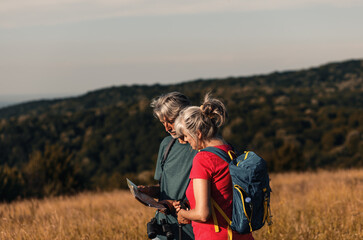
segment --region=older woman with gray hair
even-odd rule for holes
[[[240,239],[238,240],[246,239],[250,240],[253,239],[252,234],[240,234],[231,230],[222,215],[218,214],[216,217],[218,224],[217,231],[211,216],[213,210],[211,206],[211,198],[216,202],[227,216],[231,219],[232,213],[232,201],[233,197],[231,176],[230,176],[228,163],[217,155],[207,151],[200,151],[195,156],[193,160],[193,165],[189,176],[190,182],[186,192],[187,197],[190,203],[190,209],[182,209],[179,201],[173,203],[178,215],[178,221],[191,220],[193,228],[195,239],[199,240],[204,239],[213,240]],[[175,123],[176,135],[184,137],[184,141],[188,142],[194,150],[200,150],[209,147],[219,148],[227,153],[233,148],[225,142],[222,137],[218,136],[218,130],[226,121],[228,114],[225,106],[220,100],[213,98],[208,93],[204,99],[203,104],[199,107],[193,106],[187,107],[181,111]]]

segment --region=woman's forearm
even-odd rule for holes
[[[184,218],[192,221],[201,222],[207,222],[210,217],[210,211],[198,211],[195,209],[187,211],[188,210],[181,209],[178,214],[179,214]]]
[[[193,183],[195,202],[196,200],[195,208],[191,210],[187,211],[188,210],[180,210],[178,214],[182,214],[180,215],[185,218],[193,221],[202,222],[206,222],[209,218],[211,214],[210,201],[210,185],[208,180],[204,179],[193,179]]]

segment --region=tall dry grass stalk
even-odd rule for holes
[[[255,239],[287,240],[304,239],[317,239],[326,240],[337,239],[352,240],[363,239],[363,170],[350,170],[333,172],[321,171],[317,173],[303,173],[271,174],[271,186],[273,190],[271,202],[273,217],[272,233],[268,233],[268,228],[264,227],[260,230],[254,233]],[[153,209],[143,206],[132,198],[131,194],[126,191],[116,191],[109,193],[85,193],[71,197],[64,197],[41,200],[29,200],[7,204],[0,204],[0,239],[4,240],[11,239],[32,239],[36,240],[63,239],[147,239],[146,232],[146,224],[154,215]]]
[[[271,176],[271,186],[273,191],[271,202],[273,217],[272,233],[268,234],[268,227],[265,227],[254,234],[256,239],[303,240],[311,240],[316,239],[323,240],[330,240],[335,239],[344,240],[352,240],[363,239],[363,170],[359,170],[339,171],[335,172],[319,171],[318,173],[299,173],[277,174]]]
[[[67,197],[53,198],[42,200],[30,200],[7,204],[0,204],[0,240],[11,239],[18,240],[22,239],[43,240],[58,240],[73,239],[77,240],[96,239],[146,239],[146,222],[150,220],[154,211],[150,208],[143,206],[133,198],[129,192],[123,191],[117,191],[109,193],[85,193],[72,197]]]

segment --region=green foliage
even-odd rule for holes
[[[22,194],[25,185],[23,176],[19,170],[15,167],[12,168],[5,164],[5,165],[0,166],[0,201],[10,201],[22,196]]]
[[[73,162],[73,155],[63,149],[63,146],[57,145],[46,145],[44,151],[44,152],[37,150],[31,155],[29,161],[24,169],[28,187],[26,195],[29,196],[35,196],[39,197],[46,196],[55,196],[69,193],[73,193],[81,187],[80,174],[79,170]]]
[[[160,141],[167,135],[162,126],[153,116],[149,105],[152,98],[166,92],[179,91],[187,95],[194,105],[199,105],[204,94],[209,91],[226,103],[229,114],[229,120],[220,133],[239,150],[254,150],[267,160],[270,171],[280,172],[293,170],[298,171],[312,170],[320,168],[347,168],[363,166],[363,67],[363,60],[331,64],[302,71],[277,72],[267,75],[221,79],[198,80],[174,85],[132,86],[113,87],[99,90],[74,98],[32,102],[0,109],[0,168],[3,179],[11,179],[8,186],[3,185],[2,189],[11,189],[3,199],[11,200],[19,196],[33,196],[56,195],[74,192],[80,190],[109,189],[125,187],[125,177],[129,176],[137,181],[139,174],[146,172],[151,172],[154,168]],[[151,181],[150,175],[139,183],[146,183]]]

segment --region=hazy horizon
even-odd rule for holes
[[[106,86],[89,90],[85,92],[75,93],[49,93],[27,94],[0,94],[0,109],[6,107],[13,105],[19,104],[32,101],[45,100],[50,100],[54,99],[67,98],[80,96],[88,93],[89,92],[95,91],[108,88],[115,87],[127,86],[136,85],[146,85],[150,86],[158,83],[132,84],[126,84]],[[314,66],[310,66],[305,68],[280,70],[277,72],[296,71],[305,70],[318,67],[324,65],[337,62],[342,62],[352,60],[363,60],[363,59],[347,59],[340,61],[333,61],[320,64]],[[231,77],[250,77],[256,75],[267,75],[272,73],[271,71],[267,73],[261,73],[248,75],[234,76]],[[199,79],[188,79],[190,80],[181,81],[178,83],[193,81]],[[205,78],[204,80],[212,79],[216,79],[218,77],[213,77],[209,78]],[[232,76],[227,76],[225,77],[220,77],[219,79],[227,78]],[[173,83],[165,83],[161,85],[167,85]],[[274,71],[275,72],[278,70]]]
[[[153,1],[139,0],[130,1],[98,0],[83,1],[79,0],[62,0],[54,2],[39,0],[30,1],[15,0],[3,2],[0,6],[0,100],[7,96],[18,96],[15,100],[47,96],[51,97],[80,95],[93,90],[115,86],[138,84],[167,84],[198,79],[220,78],[266,74],[276,71],[298,70],[314,67],[328,63],[363,58],[363,31],[359,30],[363,21],[363,2],[356,0],[339,1],[335,0],[271,0],[241,1],[197,0],[176,1],[158,0]]]

